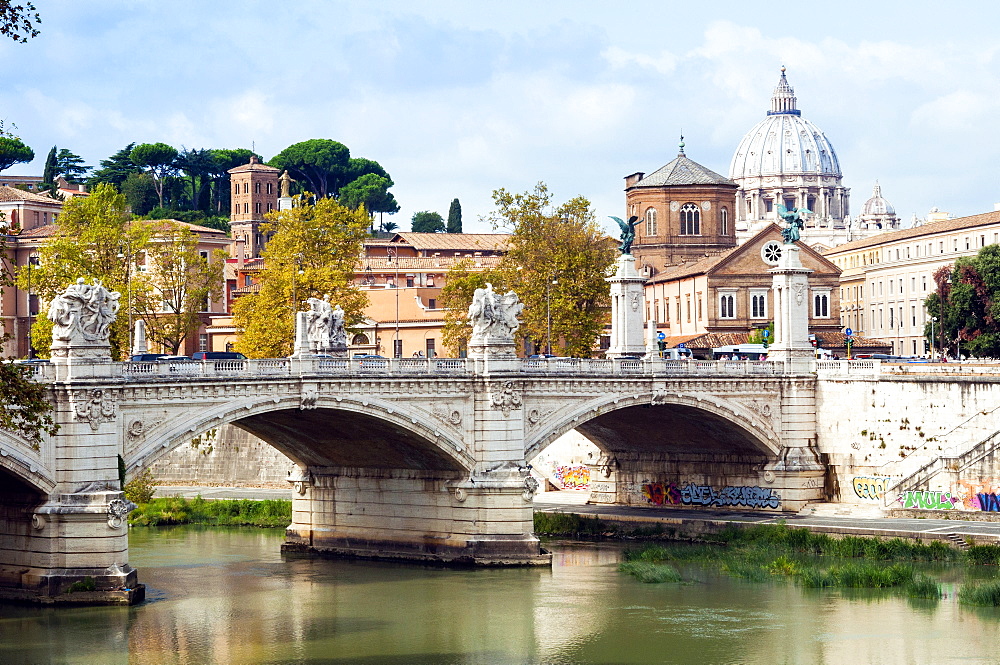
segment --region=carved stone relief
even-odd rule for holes
[[[74,406],[74,413],[76,420],[88,423],[93,431],[97,431],[101,423],[114,421],[116,414],[116,405],[114,397],[110,391],[102,389],[93,389],[84,393],[82,401],[77,401]]]
[[[521,392],[518,386],[515,385],[513,381],[496,381],[489,384],[489,391],[491,408],[502,411],[505,417],[509,416],[512,410],[520,409],[522,403]]]

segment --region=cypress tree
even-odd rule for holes
[[[57,147],[53,146],[49,152],[46,159],[42,175],[43,185],[50,185],[54,183],[58,174],[57,169]]]
[[[458,198],[455,198],[451,203],[449,210],[446,228],[446,233],[462,233],[462,217],[461,206]]]

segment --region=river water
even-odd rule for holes
[[[697,566],[683,569],[687,584],[643,584],[617,571],[620,545],[552,543],[552,568],[457,570],[399,564],[284,557],[278,552],[284,532],[192,527],[132,529],[129,556],[147,587],[147,602],[135,607],[70,608],[50,609],[0,605],[0,664],[28,663],[121,664],[269,663],[444,664],[610,664],[614,663],[771,664],[845,664],[1000,663],[1000,611],[961,607],[954,596],[957,584],[945,582],[946,598],[938,602],[913,600],[882,594],[806,590],[791,584],[748,584]],[[946,579],[958,579],[960,572],[940,571]],[[994,577],[996,570],[982,570],[979,576]]]

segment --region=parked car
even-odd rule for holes
[[[137,354],[130,357],[130,362],[154,362],[162,359],[168,357],[168,354],[158,353],[146,353],[144,354]]]
[[[191,358],[194,360],[242,360],[246,359],[246,356],[237,352],[200,351],[199,351],[192,354]]]

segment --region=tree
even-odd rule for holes
[[[26,43],[27,39],[36,37],[40,32],[34,25],[42,22],[33,2],[26,2],[22,5],[14,5],[11,0],[0,0],[0,34],[18,43]]]
[[[57,146],[53,146],[50,150],[46,158],[45,164],[43,168],[42,181],[42,186],[47,186],[51,187],[55,182],[56,177],[58,176],[57,157]]]
[[[45,386],[32,380],[30,367],[0,360],[0,428],[19,434],[28,440],[37,451],[43,434],[56,434],[58,427],[51,416],[52,404],[48,398]],[[0,274],[0,289],[11,287],[14,283],[14,278],[9,269],[6,241],[10,233],[4,214],[0,212]],[[0,330],[0,349],[11,339],[10,333]]]
[[[120,190],[125,196],[129,207],[134,215],[145,216],[157,205],[158,198],[155,184],[150,174],[141,172],[130,173],[120,185]]]
[[[959,258],[951,268],[943,267],[934,272],[933,278],[936,283],[936,291],[925,298],[925,306],[930,316],[939,317],[933,329],[943,348],[956,344],[956,353],[962,352],[981,357],[1000,357],[1000,246],[990,245],[981,249],[976,256]],[[931,340],[931,325],[929,320],[925,325],[925,336]],[[938,340],[932,342],[937,347]]]
[[[0,119],[0,171],[4,170],[18,163],[26,163],[34,160],[34,153],[32,149],[24,144],[19,137],[4,128],[4,122]],[[16,126],[11,127],[16,130]]]
[[[234,324],[243,331],[235,349],[251,357],[282,357],[291,354],[294,331],[294,313],[303,309],[307,298],[329,296],[332,304],[341,306],[345,312],[345,323],[349,326],[361,321],[367,301],[367,295],[352,284],[355,264],[368,233],[369,219],[361,210],[353,210],[328,197],[310,200],[309,195],[299,195],[293,208],[266,214],[268,222],[262,225],[262,233],[272,234],[263,253],[264,262],[259,291],[240,297],[234,305]]]
[[[320,198],[338,195],[341,187],[354,179],[351,174],[349,149],[341,143],[328,139],[312,139],[289,146],[270,160],[269,164],[276,168],[289,171],[292,178],[307,183],[308,189]]]
[[[83,182],[88,172],[92,167],[84,165],[84,160],[78,155],[69,150],[64,148],[59,150],[56,160],[56,172],[63,175],[68,182],[76,184]]]
[[[461,205],[458,198],[454,198],[450,205],[447,222],[446,231],[448,233],[462,233],[462,214]]]
[[[439,213],[428,211],[415,212],[412,218],[411,231],[416,232],[430,233],[445,232],[445,227],[444,221]]]
[[[344,206],[354,209],[363,206],[371,218],[376,213],[387,213],[392,214],[399,211],[399,207],[392,194],[387,191],[393,184],[390,179],[374,174],[366,174],[347,184],[340,190],[339,199]]]
[[[159,200],[159,205],[163,208],[163,190],[165,178],[176,173],[174,162],[178,155],[177,150],[171,146],[160,142],[153,144],[141,144],[134,147],[129,156],[136,165],[146,168],[153,178]]]
[[[130,257],[135,257],[145,246],[150,235],[149,229],[143,224],[133,224],[124,195],[110,185],[100,184],[86,197],[75,197],[66,202],[56,225],[56,234],[39,249],[39,265],[33,267],[30,278],[32,291],[47,302],[79,277],[101,279],[105,287],[123,294],[123,307],[111,329],[110,341],[112,357],[120,359],[128,352],[127,343],[129,338],[127,300]],[[51,322],[43,315],[36,319],[31,332],[33,345],[43,355],[47,354],[51,341]],[[16,277],[20,287],[27,290],[28,271],[23,267]]]
[[[561,346],[563,355],[590,357],[604,327],[609,305],[609,287],[604,277],[616,259],[614,245],[597,224],[587,199],[579,196],[553,209],[550,192],[542,182],[531,192],[512,194],[503,189],[492,192],[497,210],[489,216],[495,228],[511,232],[508,248],[498,267],[503,283],[516,292],[524,304],[521,333],[539,348],[545,345],[551,319],[552,347]]]
[[[117,188],[121,188],[124,182],[130,174],[142,172],[142,168],[135,164],[130,157],[135,144],[131,143],[124,148],[105,160],[100,161],[101,168],[93,172],[88,180],[88,185],[92,190],[99,184],[104,183],[113,185]]]
[[[166,222],[151,228],[152,235],[145,248],[145,271],[134,275],[132,282],[132,301],[136,316],[144,321],[148,338],[168,349],[176,356],[186,338],[198,329],[201,323],[201,312],[205,312],[212,293],[224,288],[223,271],[226,254],[219,249],[212,257],[203,257],[199,251],[197,234],[176,223]]]

